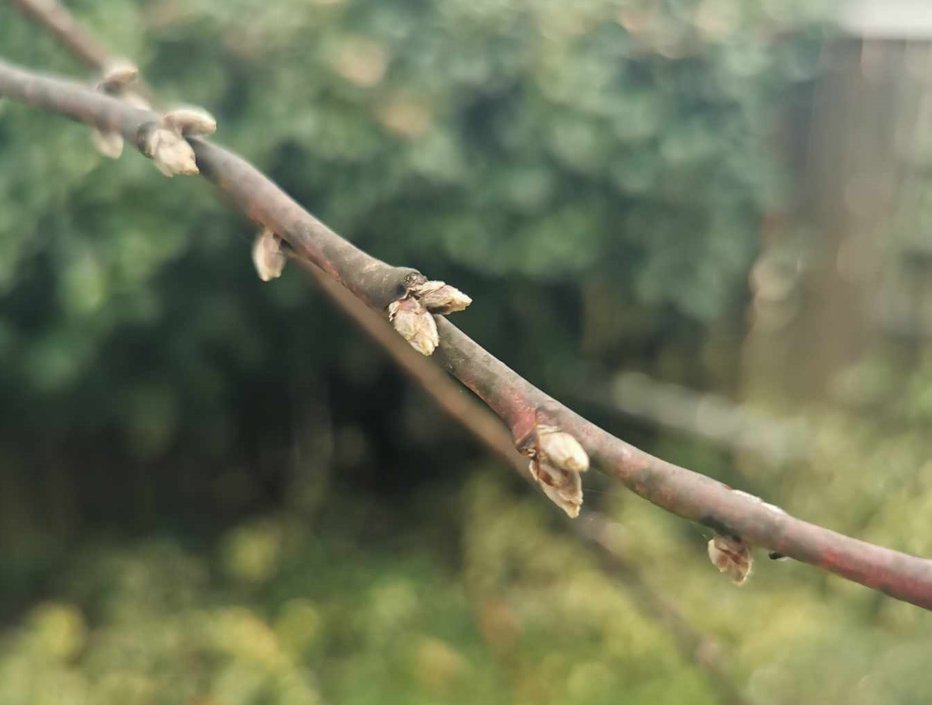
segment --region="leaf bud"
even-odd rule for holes
[[[738,537],[716,534],[708,543],[707,550],[711,562],[735,584],[739,586],[745,583],[752,569],[753,559],[748,544]]]
[[[558,467],[578,473],[587,471],[589,467],[589,459],[588,455],[576,438],[570,434],[549,426],[537,426],[537,447],[542,457]]]
[[[108,94],[118,94],[137,79],[139,74],[139,70],[137,66],[131,62],[125,59],[117,59],[110,62],[105,66],[100,79],[97,85],[97,89]]]
[[[164,114],[161,120],[162,126],[185,136],[199,136],[212,134],[217,130],[217,124],[215,118],[205,110],[195,107],[179,107]]]
[[[428,281],[417,286],[411,292],[430,312],[443,315],[464,310],[472,303],[472,299],[456,288],[441,281]]]
[[[560,468],[552,465],[542,458],[534,456],[530,463],[529,470],[547,497],[570,517],[575,519],[579,514],[583,501],[583,494],[581,480],[578,473]]]
[[[280,239],[268,228],[263,228],[256,238],[252,250],[253,261],[259,277],[263,282],[267,282],[280,276],[286,263],[286,256]]]
[[[122,135],[118,132],[114,131],[102,131],[98,129],[93,129],[91,133],[91,140],[98,152],[105,157],[112,159],[118,159],[121,155],[123,150],[124,142]]]
[[[439,335],[433,315],[416,299],[407,296],[399,300],[392,302],[388,308],[389,319],[396,331],[400,334],[417,350],[426,356],[431,356],[439,343]]]
[[[199,173],[193,149],[189,143],[177,132],[163,127],[152,127],[146,133],[143,145],[145,154],[153,160],[156,166],[164,175],[171,177],[178,175],[195,175]]]

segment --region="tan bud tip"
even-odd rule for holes
[[[98,89],[110,93],[117,93],[132,83],[138,78],[139,70],[137,66],[128,60],[122,59],[117,59],[109,63],[105,66],[98,84]]]
[[[217,128],[216,120],[211,114],[201,108],[193,107],[181,107],[165,113],[162,117],[162,126],[166,128],[187,136],[207,135],[215,132]]]
[[[162,127],[158,127],[148,132],[145,139],[144,150],[145,154],[151,158],[157,167],[164,175],[171,177],[178,175],[195,175],[199,173],[193,148],[178,132]]]
[[[91,133],[91,139],[98,152],[105,157],[112,159],[118,159],[122,154],[124,143],[123,137],[120,133],[113,131],[101,131],[97,129],[93,129]]]
[[[578,473],[566,470],[552,465],[540,458],[533,458],[529,467],[531,474],[537,482],[546,496],[570,517],[574,518],[578,517],[583,500],[583,494],[581,480]]]
[[[409,297],[405,297],[390,304],[388,308],[389,319],[396,331],[400,334],[417,350],[426,356],[431,356],[439,343],[439,334],[432,314],[416,299]]]
[[[561,468],[578,473],[587,471],[589,467],[589,459],[588,455],[576,438],[570,434],[548,426],[537,426],[537,447],[540,454],[551,463]]]
[[[264,283],[281,276],[286,262],[286,256],[279,238],[269,228],[264,228],[256,237],[252,251],[253,262],[259,277]]]
[[[465,310],[472,302],[471,298],[456,288],[441,281],[428,281],[415,287],[411,292],[427,309],[433,313],[444,315]]]
[[[735,584],[739,586],[745,583],[752,569],[753,559],[748,544],[740,538],[725,536],[717,534],[708,543],[707,550],[711,562]]]

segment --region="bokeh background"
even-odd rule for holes
[[[272,284],[259,283],[248,256],[253,231],[198,179],[166,179],[134,152],[113,163],[96,155],[84,127],[13,104],[0,102],[0,704],[281,705],[398,703],[917,704],[932,700],[932,616],[796,563],[758,559],[751,581],[739,590],[717,573],[704,555],[708,534],[589,474],[585,507],[610,518],[610,565],[553,507],[442,415],[294,269]],[[113,52],[135,59],[161,101],[200,104],[219,116],[219,139],[256,163],[329,225],[375,255],[457,284],[476,301],[456,322],[523,375],[625,439],[836,529],[909,552],[932,556],[932,9],[924,1],[696,0],[76,0],[67,4]],[[0,54],[10,60],[91,80],[63,50],[2,2]]]

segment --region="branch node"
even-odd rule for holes
[[[433,315],[429,311],[418,299],[407,295],[388,305],[388,317],[396,331],[400,334],[417,350],[425,356],[431,356],[439,343],[439,335]]]
[[[401,297],[390,303],[388,307],[388,318],[395,328],[413,347],[426,356],[432,355],[439,343],[439,335],[433,314],[443,315],[464,310],[473,301],[466,294],[442,281],[428,280],[421,272],[413,271],[405,275],[402,284],[404,291]]]
[[[152,159],[159,171],[170,178],[177,175],[195,175],[199,173],[196,161],[194,150],[180,132],[165,127],[158,123],[148,122],[140,127],[137,136],[137,143],[145,155]]]
[[[115,97],[123,97],[127,87],[137,79],[139,74],[138,68],[128,60],[117,59],[110,62],[105,66],[95,87],[97,91]],[[91,133],[91,139],[97,151],[106,158],[117,159],[122,155],[124,144],[123,136],[117,131],[94,128]]]
[[[575,437],[553,426],[537,425],[531,433],[519,442],[518,450],[530,458],[529,470],[547,497],[572,518],[577,517],[583,502],[583,494],[580,473],[589,469],[589,457]]]

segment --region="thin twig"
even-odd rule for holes
[[[526,480],[534,484],[527,470],[527,459],[516,451],[507,433],[499,420],[397,335],[377,313],[359,303],[355,297],[314,266],[299,260],[299,264],[311,275],[330,300],[372,340],[451,418],[463,426]],[[579,539],[594,550],[604,568],[616,576],[640,611],[669,631],[681,655],[702,671],[729,705],[742,705],[746,702],[722,662],[719,645],[710,637],[699,632],[669,599],[665,598],[649,585],[638,565],[629,559],[617,541],[613,541],[615,522],[597,511],[589,510],[580,522],[571,522]]]
[[[617,523],[597,512],[588,512],[578,521],[573,523],[577,535],[601,549],[597,553],[605,570],[621,581],[641,611],[665,627],[672,637],[680,654],[704,672],[726,702],[732,705],[741,705],[747,702],[723,663],[720,644],[700,632],[689,623],[673,603],[649,584],[636,563],[629,558],[621,528]]]
[[[498,457],[525,478],[529,478],[526,458],[517,452],[501,422],[467,392],[450,380],[448,376],[405,342],[386,322],[378,313],[363,305],[349,292],[313,265],[298,258],[299,265],[312,276],[328,298],[394,361],[412,381],[422,388],[445,413],[462,425]]]
[[[366,306],[346,289],[309,262],[297,258],[298,263],[313,278],[324,294],[372,340],[452,419],[457,422],[534,487],[540,489],[529,473],[527,459],[517,451],[500,421],[438,368],[400,339],[381,316]],[[638,566],[619,553],[618,548],[603,539],[613,522],[598,512],[589,510],[586,517],[586,524],[578,524],[577,537],[597,554],[604,565],[621,578],[621,582],[634,602],[643,613],[671,631],[681,654],[703,671],[729,704],[742,705],[744,701],[722,664],[717,646],[712,640],[696,631],[674,605],[649,588]],[[29,8],[40,1],[48,11],[29,13],[50,30],[49,18],[58,18],[58,26],[80,32],[80,26],[70,16],[66,9],[48,0],[17,0],[20,7]],[[80,36],[78,41],[65,42],[66,46],[73,47],[83,45]],[[594,534],[595,527],[602,527],[602,534]],[[101,61],[97,68],[102,69],[106,61]]]
[[[508,426],[517,445],[523,443],[539,425],[554,425],[577,437],[597,467],[652,503],[716,531],[806,562],[913,604],[932,610],[932,561],[876,546],[794,518],[760,500],[697,473],[656,458],[605,432],[527,382],[440,315],[435,318],[441,341],[436,356],[445,368],[479,396]],[[205,139],[191,138],[199,168],[241,212],[286,240],[296,255],[313,263],[379,312],[404,293],[406,278],[416,270],[391,266],[368,255],[330,230],[245,160]],[[133,107],[76,83],[0,62],[0,94],[109,131],[119,131],[131,144],[161,119],[157,113]]]
[[[11,4],[23,13],[43,26],[63,45],[88,68],[99,71],[105,66],[109,55],[105,48],[99,43],[77,23],[69,11],[53,0],[10,0]]]

